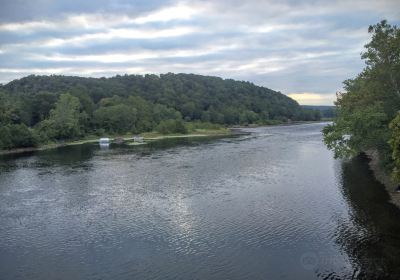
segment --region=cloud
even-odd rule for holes
[[[204,10],[204,6],[194,5],[187,5],[179,3],[174,6],[163,8],[155,11],[151,11],[145,15],[135,17],[129,14],[99,13],[92,14],[82,13],[66,15],[62,18],[52,19],[47,19],[28,21],[4,23],[0,24],[0,31],[12,32],[33,33],[45,30],[75,29],[86,30],[99,30],[111,28],[120,25],[137,24],[141,25],[149,23],[160,22],[166,22],[176,20],[188,20],[192,18],[197,14]]]
[[[399,4],[397,0],[367,1],[332,1],[255,1],[224,0],[218,1],[184,0],[168,1],[155,0],[139,1],[119,0],[115,1],[97,0],[80,1],[74,0],[46,1],[3,0],[0,16],[0,82],[5,82],[30,74],[55,74],[93,76],[97,77],[128,73],[134,74],[176,72],[188,72],[250,81],[288,94],[302,103],[319,104],[332,104],[336,91],[341,90],[341,81],[355,76],[365,66],[359,57],[368,39],[367,26],[385,18],[398,25],[400,19]]]
[[[175,6],[163,8],[154,12],[151,12],[147,15],[136,18],[134,22],[139,24],[143,24],[151,22],[165,22],[173,20],[187,20],[191,19],[194,15],[198,14],[203,10],[203,6],[198,5],[192,6],[194,5],[185,5],[180,3]]]
[[[84,0],[59,0],[55,1],[43,0],[28,1],[24,0],[1,0],[0,18],[0,22],[22,22],[47,19],[51,20],[58,19],[65,15],[86,13],[87,14],[93,14],[104,13],[139,15],[151,11],[153,11],[165,6],[171,6],[172,0],[137,0],[133,1],[129,0]]]
[[[62,39],[56,38],[47,40],[42,42],[42,46],[54,47],[66,45],[82,44],[95,41],[103,41],[117,39],[153,39],[166,37],[170,38],[184,35],[195,32],[195,28],[189,27],[174,27],[176,28],[156,29],[138,29],[120,28],[116,28],[110,29],[105,32],[93,33]]]

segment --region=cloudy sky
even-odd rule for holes
[[[216,0],[212,1],[182,0],[163,1],[159,0],[136,1],[120,0],[0,0],[0,84],[31,74],[57,74],[101,77],[119,74],[135,74],[177,72],[204,74],[249,81],[287,94],[303,104],[332,104],[336,91],[340,90],[344,79],[355,76],[365,65],[360,59],[363,46],[369,39],[368,26],[384,19],[398,25],[400,18],[400,0],[382,0],[372,1],[352,0],[338,1],[254,0],[240,1]]]

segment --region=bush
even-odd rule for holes
[[[181,120],[174,120],[170,119],[170,120],[161,121],[157,127],[156,126],[156,131],[162,134],[178,133],[185,134],[189,131],[187,129],[185,126],[184,122]]]
[[[0,128],[0,149],[8,149],[12,148],[12,142],[11,135],[10,131],[9,126],[3,126],[1,127]]]
[[[34,128],[37,134],[38,140],[41,143],[47,143],[52,141],[55,140],[56,132],[54,128],[53,127],[52,122],[46,119],[36,125]]]
[[[31,147],[36,146],[37,142],[37,138],[32,130],[24,124],[14,124],[10,125],[7,125],[0,128],[0,149],[10,149],[20,147]]]

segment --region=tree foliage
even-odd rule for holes
[[[48,120],[46,120],[51,131],[47,132],[50,137],[56,139],[67,139],[74,138],[80,136],[80,109],[81,105],[79,99],[67,93],[60,95],[59,100],[58,100],[54,109],[50,111],[50,116]]]
[[[0,149],[8,149],[17,148],[32,147],[37,144],[37,139],[33,131],[24,124],[8,124],[0,127]]]
[[[188,131],[183,121],[179,119],[173,120],[174,119],[170,119],[168,120],[162,120],[158,125],[156,128],[156,131],[162,134],[168,134],[175,133],[184,134],[188,132]]]
[[[367,64],[365,68],[355,79],[345,80],[344,85],[345,91],[337,94],[337,115],[332,125],[327,126],[324,130],[325,142],[335,153],[336,157],[349,157],[371,149],[379,151],[385,167],[399,169],[399,163],[396,159],[395,145],[398,131],[395,117],[400,108],[400,95],[399,91],[400,77],[400,30],[395,26],[391,26],[385,20],[375,25],[368,27],[373,39],[365,45],[366,51],[361,55]]]

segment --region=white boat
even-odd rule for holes
[[[143,137],[139,136],[134,136],[133,138],[134,142],[139,142],[139,143],[143,142],[144,138],[143,140]]]
[[[100,146],[108,146],[110,143],[110,139],[108,138],[100,138],[99,141]]]

